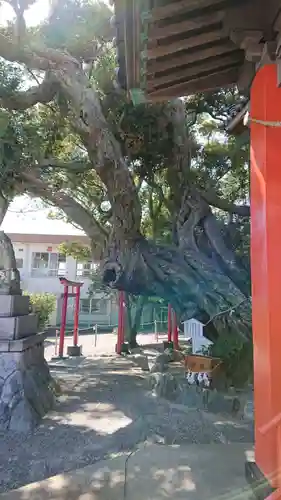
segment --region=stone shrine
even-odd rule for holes
[[[12,243],[4,232],[0,230],[0,430],[10,430],[22,432],[31,432],[39,422],[43,415],[50,410],[54,402],[53,382],[49,372],[48,366],[44,358],[44,333],[38,333],[38,317],[30,312],[30,302],[28,296],[23,296],[20,287],[20,279],[16,264]]]

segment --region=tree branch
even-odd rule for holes
[[[42,46],[24,45],[20,45],[13,39],[0,32],[0,57],[2,57],[8,61],[15,62],[26,65],[29,69],[36,69],[42,71],[46,71],[54,69],[61,65],[65,66],[71,64],[77,67],[80,67],[80,63],[73,57],[67,53],[54,49]]]
[[[53,72],[60,84],[62,89],[69,100],[76,117],[75,130],[81,137],[94,167],[108,191],[109,199],[113,211],[115,234],[118,238],[122,247],[132,240],[140,236],[141,208],[135,184],[122,154],[120,145],[109,128],[102,111],[98,94],[94,86],[89,87],[89,82],[82,69],[73,65],[61,66]]]
[[[222,264],[222,268],[225,270],[228,275],[244,294],[248,296],[250,294],[249,285],[249,277],[246,271],[242,267],[237,264],[235,256],[232,250],[225,244],[219,224],[214,215],[210,212],[204,220],[203,223],[206,234],[212,247],[221,260]]]
[[[31,173],[22,173],[21,177],[25,183],[22,187],[39,197],[46,199],[54,205],[64,211],[65,214],[76,224],[83,229],[91,241],[95,249],[100,251],[98,256],[96,252],[94,256],[101,258],[102,254],[106,247],[108,240],[108,233],[105,228],[101,226],[99,222],[94,218],[95,217],[71,197],[61,192],[53,192],[47,184]]]
[[[8,200],[6,198],[0,190],[0,225],[1,225],[7,212],[9,204]]]
[[[102,111],[98,93],[93,86],[89,86],[89,82],[80,63],[68,54],[44,47],[18,47],[16,43],[3,35],[0,35],[0,55],[8,60],[25,64],[30,68],[46,71],[50,70],[65,96],[69,100],[74,116],[75,129],[79,134],[88,152],[91,161],[102,181],[107,187],[113,212],[115,233],[118,237],[121,246],[125,246],[131,241],[140,237],[141,208],[136,188],[127,165],[122,154],[120,145],[109,128]]]
[[[40,169],[44,170],[44,169],[49,167],[55,169],[63,170],[73,172],[85,172],[93,169],[92,164],[88,163],[84,161],[77,161],[65,162],[50,158],[51,159],[46,159],[41,161],[37,166],[36,164],[36,169]]]
[[[26,34],[26,25],[24,17],[24,11],[25,11],[27,7],[25,7],[24,2],[22,3],[21,1],[15,0],[7,0],[5,1],[10,4],[13,9],[16,15],[16,22],[15,26],[16,30],[16,34],[18,43],[22,43],[21,42],[24,38]]]
[[[47,73],[42,83],[38,85],[30,87],[27,91],[22,92],[18,92],[14,94],[9,96],[1,94],[1,88],[0,91],[0,105],[5,108],[11,110],[22,110],[27,109],[33,106],[38,103],[46,104],[52,100],[56,93],[58,89],[58,85],[50,75]],[[0,44],[1,42],[1,36],[0,38]]]
[[[236,205],[223,198],[220,198],[214,190],[211,189],[205,192],[201,191],[200,193],[203,199],[212,206],[220,209],[227,212],[245,217],[250,217],[250,207],[247,205]]]
[[[160,211],[163,204],[170,212],[172,211],[172,207],[168,200],[165,197],[163,190],[161,186],[157,184],[153,178],[149,178],[147,181],[147,182],[157,193],[159,197],[159,205],[161,202]]]
[[[177,227],[178,231],[178,236],[181,247],[189,247],[196,251],[199,251],[195,236],[195,229],[204,218],[207,217],[210,212],[210,208],[208,204],[201,197],[198,192],[193,189],[187,188],[184,196],[182,202],[182,206],[181,210],[179,214]]]

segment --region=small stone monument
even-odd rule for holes
[[[52,388],[52,379],[50,375],[48,366],[44,358],[44,334],[38,333],[38,320],[36,314],[30,314],[30,306],[29,297],[22,295],[20,287],[20,277],[16,265],[16,261],[12,244],[9,238],[4,232],[0,230],[0,430],[12,430],[22,432],[31,432],[46,412],[53,406],[54,396]]]

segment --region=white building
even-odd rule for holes
[[[64,243],[78,242],[84,244],[90,243],[87,236],[80,230],[61,220],[48,218],[50,210],[44,207],[39,199],[31,199],[27,196],[20,196],[12,203],[0,229],[5,231],[11,239],[14,247],[18,267],[21,277],[21,286],[23,290],[32,293],[53,293],[57,298],[57,309],[49,322],[54,326],[60,324],[63,287],[60,283],[59,277],[64,276],[73,281],[82,281],[80,309],[79,325],[80,329],[92,327],[97,324],[100,330],[111,331],[113,327],[117,326],[118,318],[118,308],[116,301],[101,293],[95,293],[89,298],[88,291],[91,284],[90,274],[94,263],[90,262],[78,262],[71,257],[66,257],[59,254],[59,244]],[[154,331],[154,319],[158,321],[160,330],[167,327],[167,308],[159,307],[151,303],[146,306],[142,315],[142,327],[148,331]],[[74,299],[70,298],[67,314],[67,323],[70,330],[73,325],[74,306]]]
[[[81,289],[80,315],[79,322],[82,327],[89,327],[95,324],[102,326],[117,324],[117,308],[115,302],[108,297],[101,293],[97,293],[90,299],[88,293],[91,282],[90,275],[95,263],[89,262],[78,262],[72,257],[67,257],[59,253],[59,244],[67,242],[78,242],[86,245],[90,242],[87,237],[83,235],[69,235],[35,234],[7,233],[13,244],[18,267],[21,278],[21,286],[22,290],[32,293],[50,293],[56,295],[57,299],[57,308],[50,321],[52,325],[59,324],[61,312],[61,296],[63,292],[63,288],[59,281],[59,277],[63,276],[73,281],[81,281],[84,283]],[[73,323],[73,309],[74,299],[70,297],[68,307],[67,322],[70,327]]]

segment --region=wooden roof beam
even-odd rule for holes
[[[168,55],[177,52],[190,49],[199,46],[207,44],[212,42],[217,41],[223,38],[223,33],[221,29],[213,29],[212,31],[208,31],[195,36],[193,36],[174,42],[148,49],[147,52],[147,59],[154,59]]]
[[[243,93],[243,92],[248,91],[250,87],[256,72],[256,64],[252,62],[248,61],[245,61],[240,70],[238,79],[237,84],[238,90]]]
[[[151,14],[151,22],[157,22],[174,16],[179,14],[186,13],[210,7],[221,6],[225,3],[225,6],[227,6],[227,0],[182,0],[178,1],[174,1],[164,6],[153,8]]]
[[[262,55],[264,47],[264,42],[262,42],[263,36],[263,30],[252,30],[236,29],[231,32],[230,35],[231,40],[235,43],[242,49],[245,51],[245,57],[247,61],[254,62],[258,62]]]
[[[218,88],[234,85],[237,80],[238,71],[237,67],[228,69],[204,76],[190,80],[188,82],[175,85],[169,87],[165,89],[157,90],[150,93],[147,97],[149,101],[162,101],[172,99],[178,97],[190,95],[195,93],[209,91],[214,90]]]
[[[232,52],[238,49],[232,42],[227,39],[223,39],[221,44],[215,44],[210,47],[203,48],[195,52],[188,53],[184,53],[175,57],[171,57],[164,61],[159,60],[153,61],[155,60],[148,61],[147,71],[148,75],[153,75],[157,73],[168,71],[173,71],[173,69],[179,67],[194,63],[194,61],[198,61],[210,58],[211,57],[220,55]]]
[[[161,25],[160,27],[156,25],[150,28],[149,35],[149,40],[153,41],[157,41],[163,39],[186,32],[199,29],[203,27],[208,26],[222,22],[225,14],[223,10],[196,17],[180,22],[175,23],[162,27]]]
[[[200,77],[200,73],[209,72],[214,73],[214,70],[221,68],[237,65],[243,63],[243,57],[241,51],[237,51],[217,58],[212,58],[203,62],[199,64],[190,65],[189,67],[168,74],[163,76],[159,76],[155,75],[151,80],[148,79],[147,83],[148,93],[157,87],[169,84],[172,82],[176,84],[177,80],[189,79],[196,76]]]
[[[251,1],[240,3],[234,4],[232,8],[227,10],[225,14],[224,23],[225,28],[228,33],[237,31],[239,37],[239,31],[257,31],[261,30],[263,33],[266,28],[268,24],[265,14],[264,4],[265,0],[251,0]],[[266,1],[270,5],[270,0]]]

